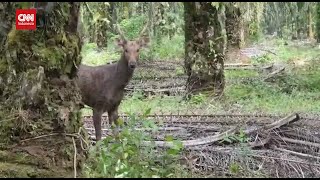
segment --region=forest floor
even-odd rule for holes
[[[201,174],[206,177],[216,176],[255,177],[271,176],[280,177],[315,177],[319,175],[319,164],[309,159],[318,159],[315,147],[320,148],[320,139],[318,132],[320,125],[320,118],[319,114],[320,106],[320,64],[320,54],[319,47],[308,41],[285,41],[277,39],[266,39],[239,51],[241,55],[232,56],[226,63],[225,71],[226,85],[223,96],[216,98],[211,98],[205,94],[193,95],[190,100],[185,100],[183,96],[186,79],[183,70],[183,60],[178,58],[161,60],[145,61],[140,61],[139,65],[130,84],[126,87],[127,93],[119,109],[121,116],[128,112],[138,114],[142,114],[150,108],[151,118],[155,121],[166,121],[166,126],[176,130],[172,132],[166,132],[183,141],[189,146],[188,156],[193,158],[193,168],[210,174]],[[117,55],[102,51],[98,52],[92,45],[86,45],[83,63],[88,64],[102,64],[109,60],[114,60]],[[234,132],[234,128],[245,128],[244,132],[252,142],[243,147],[243,136],[236,136],[241,143],[234,146],[231,139],[219,137],[216,135]],[[91,117],[92,113],[91,108],[86,108],[82,110],[85,117],[85,125],[91,135],[94,136]],[[104,135],[109,134],[106,124],[104,123]],[[228,142],[230,146],[220,145],[221,141]],[[163,141],[163,137],[156,136],[156,140]],[[294,115],[286,116],[293,113],[298,113],[300,118]],[[255,130],[262,125],[264,130]],[[258,139],[265,143],[256,144]],[[257,146],[261,149],[253,149]]]

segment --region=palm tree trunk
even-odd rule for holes
[[[223,91],[225,83],[224,72],[224,63],[226,44],[225,22],[224,5],[220,4],[218,8],[212,6],[211,3],[201,2],[184,2],[185,16],[185,69],[188,76],[187,85],[187,91],[190,93],[196,93],[202,91],[210,91],[214,93],[214,95],[220,95]]]
[[[0,132],[0,177],[72,177],[81,175],[81,165],[85,159],[85,152],[80,147],[80,140],[77,134],[82,126],[82,120],[80,112],[81,104],[81,98],[75,82],[77,67],[81,62],[81,42],[77,30],[80,2],[57,3],[48,17],[46,30],[40,28],[35,31],[26,31],[16,30],[14,26],[15,9],[20,7],[20,3],[2,2],[1,7],[5,8],[0,14],[3,24],[8,26],[1,30],[0,75],[2,80],[0,84]],[[74,167],[78,169],[75,174]],[[77,158],[73,159],[75,153]]]

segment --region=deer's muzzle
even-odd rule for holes
[[[136,62],[129,62],[128,66],[130,67],[128,68],[134,69],[135,69],[135,68],[137,64]]]

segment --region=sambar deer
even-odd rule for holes
[[[83,103],[89,106],[93,109],[93,119],[96,137],[96,141],[100,141],[102,137],[101,120],[102,114],[106,112],[108,113],[109,124],[115,123],[118,128],[118,108],[124,96],[124,89],[131,79],[135,70],[139,56],[139,50],[142,48],[147,46],[150,38],[141,36],[146,31],[148,23],[147,23],[141,32],[137,40],[127,40],[117,24],[116,27],[121,38],[116,38],[116,43],[123,51],[120,59],[117,63],[102,65],[94,67],[85,65],[81,65],[78,70],[78,85],[80,89]]]

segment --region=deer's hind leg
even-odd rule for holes
[[[101,139],[102,135],[101,122],[101,117],[103,113],[101,110],[97,110],[93,109],[93,119],[95,131],[96,137],[96,141],[102,140]]]

